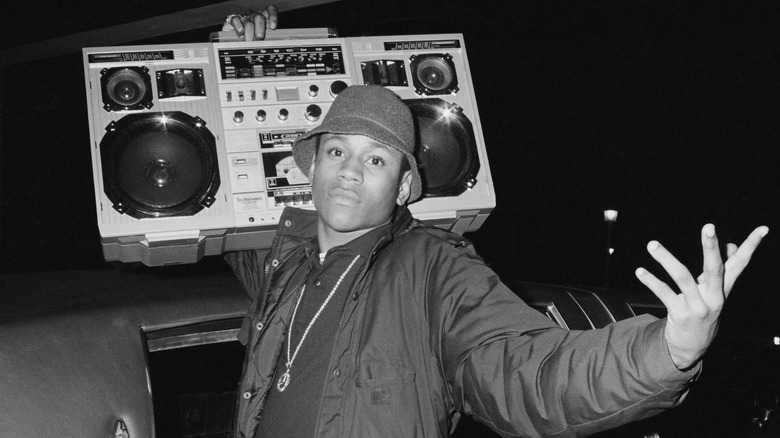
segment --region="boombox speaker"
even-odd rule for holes
[[[140,262],[152,266],[195,262],[204,256],[245,249],[269,248],[282,210],[287,206],[313,209],[310,186],[305,170],[296,169],[290,147],[296,137],[318,125],[338,93],[351,84],[382,85],[395,92],[412,110],[417,130],[416,156],[423,181],[423,198],[409,206],[415,216],[430,224],[461,233],[478,229],[495,206],[495,196],[463,38],[460,34],[347,38],[298,38],[253,42],[224,42],[193,44],[89,48],[83,49],[98,224],[106,261]]]
[[[100,143],[101,164],[103,175],[103,187],[115,210],[136,218],[190,216],[213,204],[220,185],[217,150],[215,138],[205,125],[204,121],[181,112],[132,114],[106,126],[107,133]]]

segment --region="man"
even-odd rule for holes
[[[704,274],[697,280],[661,245],[652,241],[647,249],[683,291],[679,295],[649,272],[639,268],[637,275],[667,306],[669,318],[660,320],[646,315],[615,323],[601,330],[566,331],[518,299],[478,257],[469,242],[460,236],[425,226],[414,220],[405,206],[421,197],[421,182],[414,155],[414,126],[411,112],[393,92],[378,86],[351,86],[338,95],[321,125],[294,141],[293,154],[298,167],[309,172],[316,212],[289,208],[282,215],[276,239],[264,263],[259,252],[230,253],[226,258],[255,299],[239,336],[248,349],[241,385],[237,428],[240,436],[351,436],[448,436],[460,412],[466,412],[504,436],[578,436],[592,433],[649,416],[679,403],[700,370],[699,360],[714,337],[723,301],[768,229],[758,227],[739,248],[729,245],[727,264],[722,263],[713,225],[703,227]]]

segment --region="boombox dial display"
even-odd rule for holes
[[[247,48],[226,49],[219,51],[219,61],[222,80],[241,79],[255,79],[259,78],[339,74],[343,74],[343,54],[341,45],[312,45]]]

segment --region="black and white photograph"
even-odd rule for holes
[[[295,437],[454,437],[741,438],[780,437],[780,292],[772,276],[780,269],[780,28],[780,5],[767,1],[520,2],[315,0],[135,0],[99,3],[65,1],[51,4],[4,4],[0,54],[0,437],[226,438]]]

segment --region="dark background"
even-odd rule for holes
[[[645,290],[632,274],[639,265],[659,274],[660,268],[645,252],[646,241],[657,238],[697,274],[701,270],[700,227],[708,221],[716,224],[721,241],[740,242],[756,225],[769,224],[770,232],[731,296],[704,378],[719,385],[694,394],[679,415],[695,425],[711,421],[722,412],[748,408],[753,393],[778,394],[778,347],[771,347],[771,337],[780,335],[780,295],[774,276],[780,267],[780,160],[778,127],[780,123],[780,62],[780,6],[777,2],[673,1],[601,2],[524,1],[501,7],[502,2],[392,0],[383,2],[350,0],[280,13],[282,27],[336,27],[342,36],[463,32],[497,195],[497,206],[480,231],[468,235],[487,262],[509,283],[519,280],[587,286],[605,285],[606,231],[603,209],[618,209],[610,284],[617,289]],[[81,53],[71,53],[47,59],[8,66],[1,71],[0,166],[0,273],[95,269],[168,269],[104,262],[95,213],[89,138]],[[3,5],[1,48],[122,24],[213,3],[209,0],[133,1],[95,3],[70,1],[32,11],[24,1]],[[205,28],[126,44],[157,44],[205,41],[212,28]],[[182,269],[226,270],[219,256]]]
[[[495,2],[441,1],[415,2],[398,0],[382,2],[343,1],[281,13],[281,27],[337,27],[341,36],[458,32],[464,34],[498,201],[496,208],[481,230],[469,236],[487,261],[505,278],[591,286],[605,284],[606,232],[603,209],[618,209],[610,285],[621,288],[643,289],[632,275],[637,266],[659,271],[644,249],[648,239],[659,239],[697,273],[700,269],[699,228],[706,222],[715,222],[722,241],[741,241],[756,225],[767,224],[772,230],[738,285],[727,311],[740,330],[762,337],[780,335],[779,300],[773,276],[780,265],[777,218],[780,184],[778,57],[780,53],[779,11],[776,2],[574,2],[524,1],[509,7],[492,6]],[[96,222],[81,54],[72,54],[6,67],[2,77],[2,152],[0,162],[0,272],[122,268],[103,262]],[[127,22],[208,3],[135,1],[96,6],[64,5],[41,11],[37,23],[23,18],[31,15],[12,3],[6,16],[4,47]],[[204,41],[213,27],[134,43],[170,43]],[[202,261],[201,268],[221,268],[220,260]]]
[[[618,289],[645,289],[632,275],[638,265],[661,272],[645,250],[646,241],[657,238],[697,274],[701,270],[700,228],[706,221],[716,223],[721,241],[741,242],[756,225],[769,224],[770,233],[738,284],[723,316],[722,336],[743,338],[767,349],[773,336],[780,336],[780,300],[774,276],[780,266],[778,206],[780,202],[779,102],[780,8],[777,2],[674,2],[670,1],[600,2],[521,1],[505,7],[502,2],[392,0],[383,2],[345,1],[280,13],[282,27],[336,27],[341,36],[445,33],[464,33],[498,204],[481,230],[469,235],[486,261],[507,281],[522,280],[588,286],[605,285],[606,233],[603,209],[618,209],[610,284]],[[93,269],[153,269],[137,265],[110,264],[103,261],[95,213],[88,127],[81,53],[9,66],[2,70],[2,139],[0,143],[0,273]],[[31,12],[23,1],[4,6],[2,48],[124,23],[209,3],[203,0],[193,2],[139,0],[94,4],[66,4]],[[137,44],[205,41],[212,27],[132,43]],[[209,257],[190,269],[226,269],[219,257]]]

